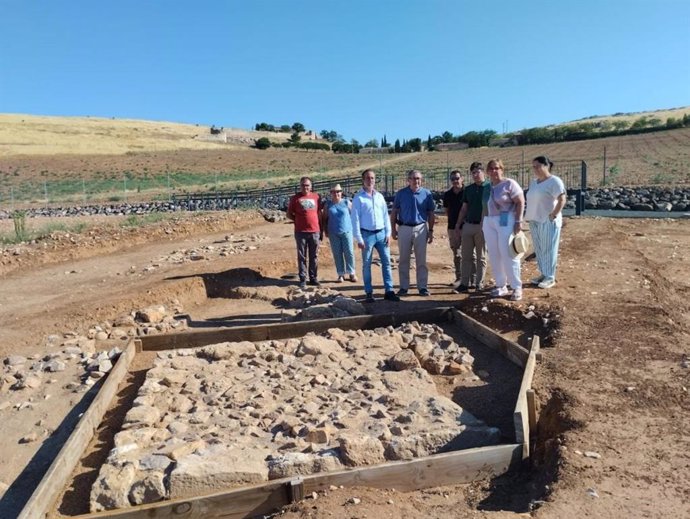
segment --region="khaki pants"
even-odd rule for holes
[[[465,222],[462,228],[462,241],[461,245],[462,261],[462,270],[461,284],[467,286],[473,284],[477,287],[483,286],[487,262],[486,257],[486,245],[481,224],[473,224]],[[474,277],[474,283],[471,282]]]
[[[428,289],[428,268],[426,262],[426,253],[428,233],[427,223],[423,223],[413,227],[400,225],[398,228],[398,246],[400,255],[398,268],[399,272],[399,285],[401,289],[408,290],[410,285],[410,263],[412,250],[414,250],[415,257],[416,277],[417,290]]]
[[[453,257],[453,261],[455,276],[455,281],[460,282],[461,278],[462,266],[462,262],[461,241],[458,235],[456,239],[456,233],[454,228],[448,229],[449,246],[452,252]]]

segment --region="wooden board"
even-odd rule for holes
[[[525,367],[530,353],[524,348],[518,344],[505,338],[493,330],[464,313],[452,307],[451,312],[453,320],[457,323],[470,335],[492,349],[496,350],[513,363],[521,367]]]
[[[527,392],[531,387],[533,377],[536,365],[536,361],[540,346],[540,341],[539,337],[535,335],[532,341],[531,349],[529,353],[522,380],[513,417],[516,436],[516,443],[523,444],[523,459],[529,458],[530,449],[530,430],[528,400]]]
[[[354,486],[365,486],[379,488],[394,488],[400,491],[409,491],[432,487],[467,483],[480,478],[504,473],[521,460],[522,445],[514,444],[478,448],[429,456],[408,461],[392,462],[379,465],[299,477],[302,495],[307,495],[312,492],[327,489],[332,485],[349,487]],[[220,517],[228,519],[238,519],[271,512],[290,503],[294,491],[292,482],[297,478],[285,478],[262,484],[210,495],[164,502],[108,512],[78,516],[74,519],[95,519],[99,518],[126,519],[148,519],[178,517],[189,519],[210,519]]]
[[[128,371],[129,366],[136,353],[135,341],[131,339],[105,380],[97,395],[77,424],[74,430],[58,454],[20,514],[17,519],[44,519],[49,509],[64,489],[68,480],[87,447],[117,391],[120,384],[124,379]]]
[[[156,351],[172,349],[198,347],[222,342],[249,341],[258,341],[302,336],[310,332],[317,333],[324,332],[331,328],[352,329],[370,329],[379,327],[398,326],[404,322],[415,321],[426,323],[439,323],[450,320],[449,307],[440,307],[413,312],[368,315],[310,321],[300,321],[285,323],[232,327],[219,329],[157,335],[142,337],[143,350]]]
[[[198,518],[215,517],[242,518],[272,511],[293,501],[296,495],[303,495],[335,485],[392,488],[403,491],[468,482],[487,475],[505,473],[529,451],[529,428],[526,411],[522,409],[526,389],[530,386],[539,345],[537,336],[530,353],[515,343],[502,337],[463,313],[445,306],[417,312],[371,315],[333,319],[229,328],[217,330],[150,336],[130,342],[77,426],[20,515],[19,519],[44,519],[48,510],[62,491],[127,373],[130,363],[138,351],[193,347],[228,341],[279,339],[326,331],[330,328],[357,329],[397,326],[405,322],[416,321],[425,323],[455,321],[469,334],[488,346],[498,351],[525,370],[515,415],[524,416],[525,429],[521,426],[516,444],[480,448],[440,454],[403,462],[395,462],[343,471],[305,476],[297,482],[293,477],[192,499],[169,501],[122,510],[77,516],[81,518],[111,517],[116,518],[173,517]]]

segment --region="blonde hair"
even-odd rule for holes
[[[488,161],[487,165],[487,169],[491,168],[493,166],[497,166],[501,171],[505,171],[504,165],[501,159],[492,159]]]

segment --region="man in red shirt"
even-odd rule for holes
[[[320,286],[317,275],[318,265],[318,252],[320,240],[320,220],[319,216],[320,204],[320,195],[311,192],[312,183],[310,178],[305,176],[300,179],[300,192],[290,198],[287,211],[287,217],[294,222],[294,232],[297,248],[297,254],[300,288],[306,288],[306,284],[313,286]],[[309,278],[307,283],[307,273]]]

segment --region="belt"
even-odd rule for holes
[[[362,232],[377,233],[382,231],[384,229],[371,230],[363,228],[360,228],[360,229]]]
[[[465,223],[473,224],[477,225],[475,224],[479,224],[482,222],[480,221],[475,221],[465,220]]]
[[[421,225],[422,225],[426,222],[423,222],[419,223],[414,223],[410,224],[402,223],[398,225],[402,226],[415,227]]]

